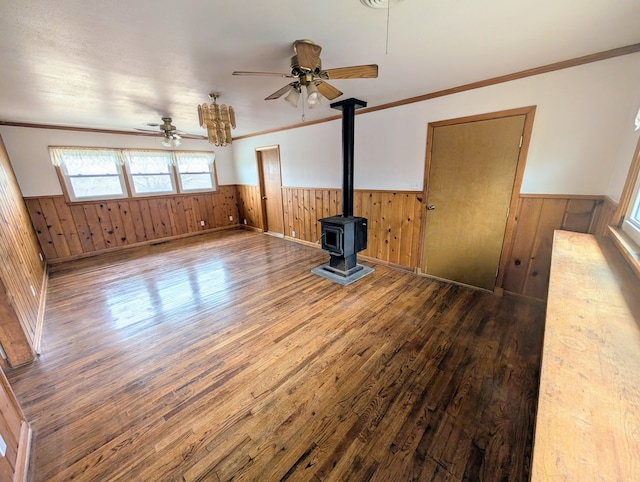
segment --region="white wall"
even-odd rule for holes
[[[615,163],[606,194],[616,202],[619,202],[623,187],[626,181],[632,159],[632,155],[628,155],[630,152],[633,153],[640,139],[640,132],[630,133],[634,128],[630,122],[625,124],[625,135],[619,147],[619,152],[615,159]],[[635,102],[629,103],[629,117],[634,118],[640,107],[640,91],[637,93]]]
[[[424,170],[427,124],[431,122],[520,107],[536,105],[537,109],[522,189],[522,193],[608,195],[618,201],[639,134],[633,131],[633,120],[640,104],[640,53],[615,58],[417,103],[355,116],[355,187],[361,189],[422,190]],[[235,141],[230,148],[214,148],[205,141],[184,140],[184,150],[215,150],[218,179],[221,184],[258,184],[254,148],[275,145],[280,145],[283,186],[337,188],[341,187],[341,121],[337,120]],[[61,194],[61,189],[48,155],[48,145],[160,148],[160,138],[46,129],[0,126],[0,131],[24,196]],[[341,114],[324,106],[328,116]],[[292,123],[300,113],[292,110]]]
[[[615,199],[619,196],[638,136],[633,131],[633,121],[640,99],[640,53],[624,56],[399,107],[355,116],[355,188],[367,189],[421,190],[423,182],[427,125],[431,122],[532,105],[537,106],[531,143],[522,186],[522,193],[561,194],[607,194]],[[341,120],[239,140],[233,146],[237,181],[242,184],[258,184],[254,148],[279,144],[281,151],[283,185],[301,187],[341,187]]]
[[[62,194],[61,187],[48,153],[48,146],[79,146],[125,148],[140,148],[163,149],[160,137],[83,132],[79,131],[0,126],[0,134],[5,144],[8,155],[23,195],[24,197]],[[235,184],[236,182],[231,149],[227,148],[218,148],[203,140],[184,139],[180,150],[214,151],[218,180],[219,184]]]

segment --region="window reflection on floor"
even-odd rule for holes
[[[123,328],[153,318],[155,322],[168,321],[176,317],[183,318],[204,309],[210,310],[220,304],[229,300],[227,273],[223,265],[214,269],[210,266],[203,268],[188,266],[150,277],[127,279],[115,283],[106,290],[106,304],[115,328]]]

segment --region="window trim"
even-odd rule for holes
[[[100,196],[76,198],[69,183],[69,176],[64,173],[62,167],[54,163],[54,167],[67,204],[73,204],[94,203],[144,198],[167,198],[175,196],[186,196],[201,193],[219,193],[219,186],[214,151],[192,150],[142,149],[138,148],[126,148],[71,146],[48,146],[50,156],[53,162],[53,149],[102,150],[113,151],[125,162],[117,164],[121,183],[123,187],[123,195],[104,197]],[[171,176],[174,192],[136,194],[131,186],[130,171],[127,165],[125,151],[133,152],[137,151],[148,152],[156,151],[170,154],[172,161]],[[213,189],[193,190],[183,190],[180,183],[179,175],[176,165],[176,153],[190,153],[205,154],[211,157]]]
[[[219,187],[218,187],[216,166],[215,159],[215,153],[212,153],[211,165],[211,169],[209,173],[211,177],[213,189],[212,190],[206,189],[184,189],[183,187],[181,174],[178,167],[178,156],[174,155],[175,164],[175,168],[174,170],[176,178],[179,191],[184,194],[190,194],[204,192],[217,192]],[[205,151],[179,151],[174,153],[176,154],[180,152],[199,154]]]
[[[70,176],[65,173],[62,166],[54,164],[55,169],[64,194],[65,200],[70,203],[79,203],[106,200],[120,200],[128,197],[128,189],[120,160],[120,153],[116,152],[116,159],[117,157],[116,167],[123,194],[118,196],[114,195],[107,198],[101,196],[81,197],[77,197],[72,187],[70,179],[76,177],[84,177],[82,176]],[[52,161],[54,156],[52,149],[73,149],[91,151],[111,151],[114,149],[106,148],[78,147],[59,146],[49,146],[49,151]]]
[[[130,197],[135,198],[155,196],[168,196],[175,195],[179,193],[176,181],[176,171],[174,167],[175,157],[172,151],[167,151],[147,149],[122,149],[122,153],[125,163],[126,169],[123,170],[127,178]],[[127,154],[129,152],[160,152],[169,154],[168,162],[170,166],[168,173],[159,173],[155,175],[169,176],[171,184],[171,191],[153,192],[142,193],[136,192],[134,178],[136,176],[141,176],[141,174],[132,174],[129,164],[130,160]]]
[[[623,226],[634,204],[640,196],[640,138],[639,136],[634,154],[620,198],[620,199],[609,230],[614,243],[637,276],[640,278],[640,244],[629,235],[627,231]]]

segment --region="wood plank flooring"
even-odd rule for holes
[[[41,357],[32,364],[7,374],[34,432],[30,473],[31,481],[277,481],[364,480],[397,481],[524,481],[528,479],[538,384],[544,313],[543,304],[512,298],[504,298],[377,265],[374,273],[345,288],[310,273],[310,269],[327,261],[325,252],[254,232],[231,230],[74,261],[51,267]]]

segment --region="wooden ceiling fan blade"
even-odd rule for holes
[[[318,65],[322,48],[321,46],[307,40],[297,40],[294,44],[294,48],[296,53],[299,66],[303,69],[310,71],[314,71]]]
[[[134,128],[134,130],[142,132],[152,133],[157,134],[161,134],[163,133],[156,129],[154,130],[150,129]]]
[[[272,100],[280,98],[283,95],[291,89],[295,84],[296,83],[290,83],[280,89],[272,94],[265,98],[265,100]]]
[[[234,71],[231,75],[238,76],[267,76],[285,78],[291,78],[294,77],[290,74],[279,73],[265,72],[243,71]]]
[[[324,70],[320,74],[321,78],[334,79],[343,79],[366,78],[378,78],[378,65],[374,64],[369,64],[365,65],[347,67]]]
[[[344,93],[339,90],[326,82],[322,81],[316,83],[316,86],[321,95],[328,99],[328,100],[332,100],[338,97]]]
[[[203,139],[204,137],[205,136],[193,134],[183,131],[179,130],[175,130],[174,133],[179,135],[183,138]]]

